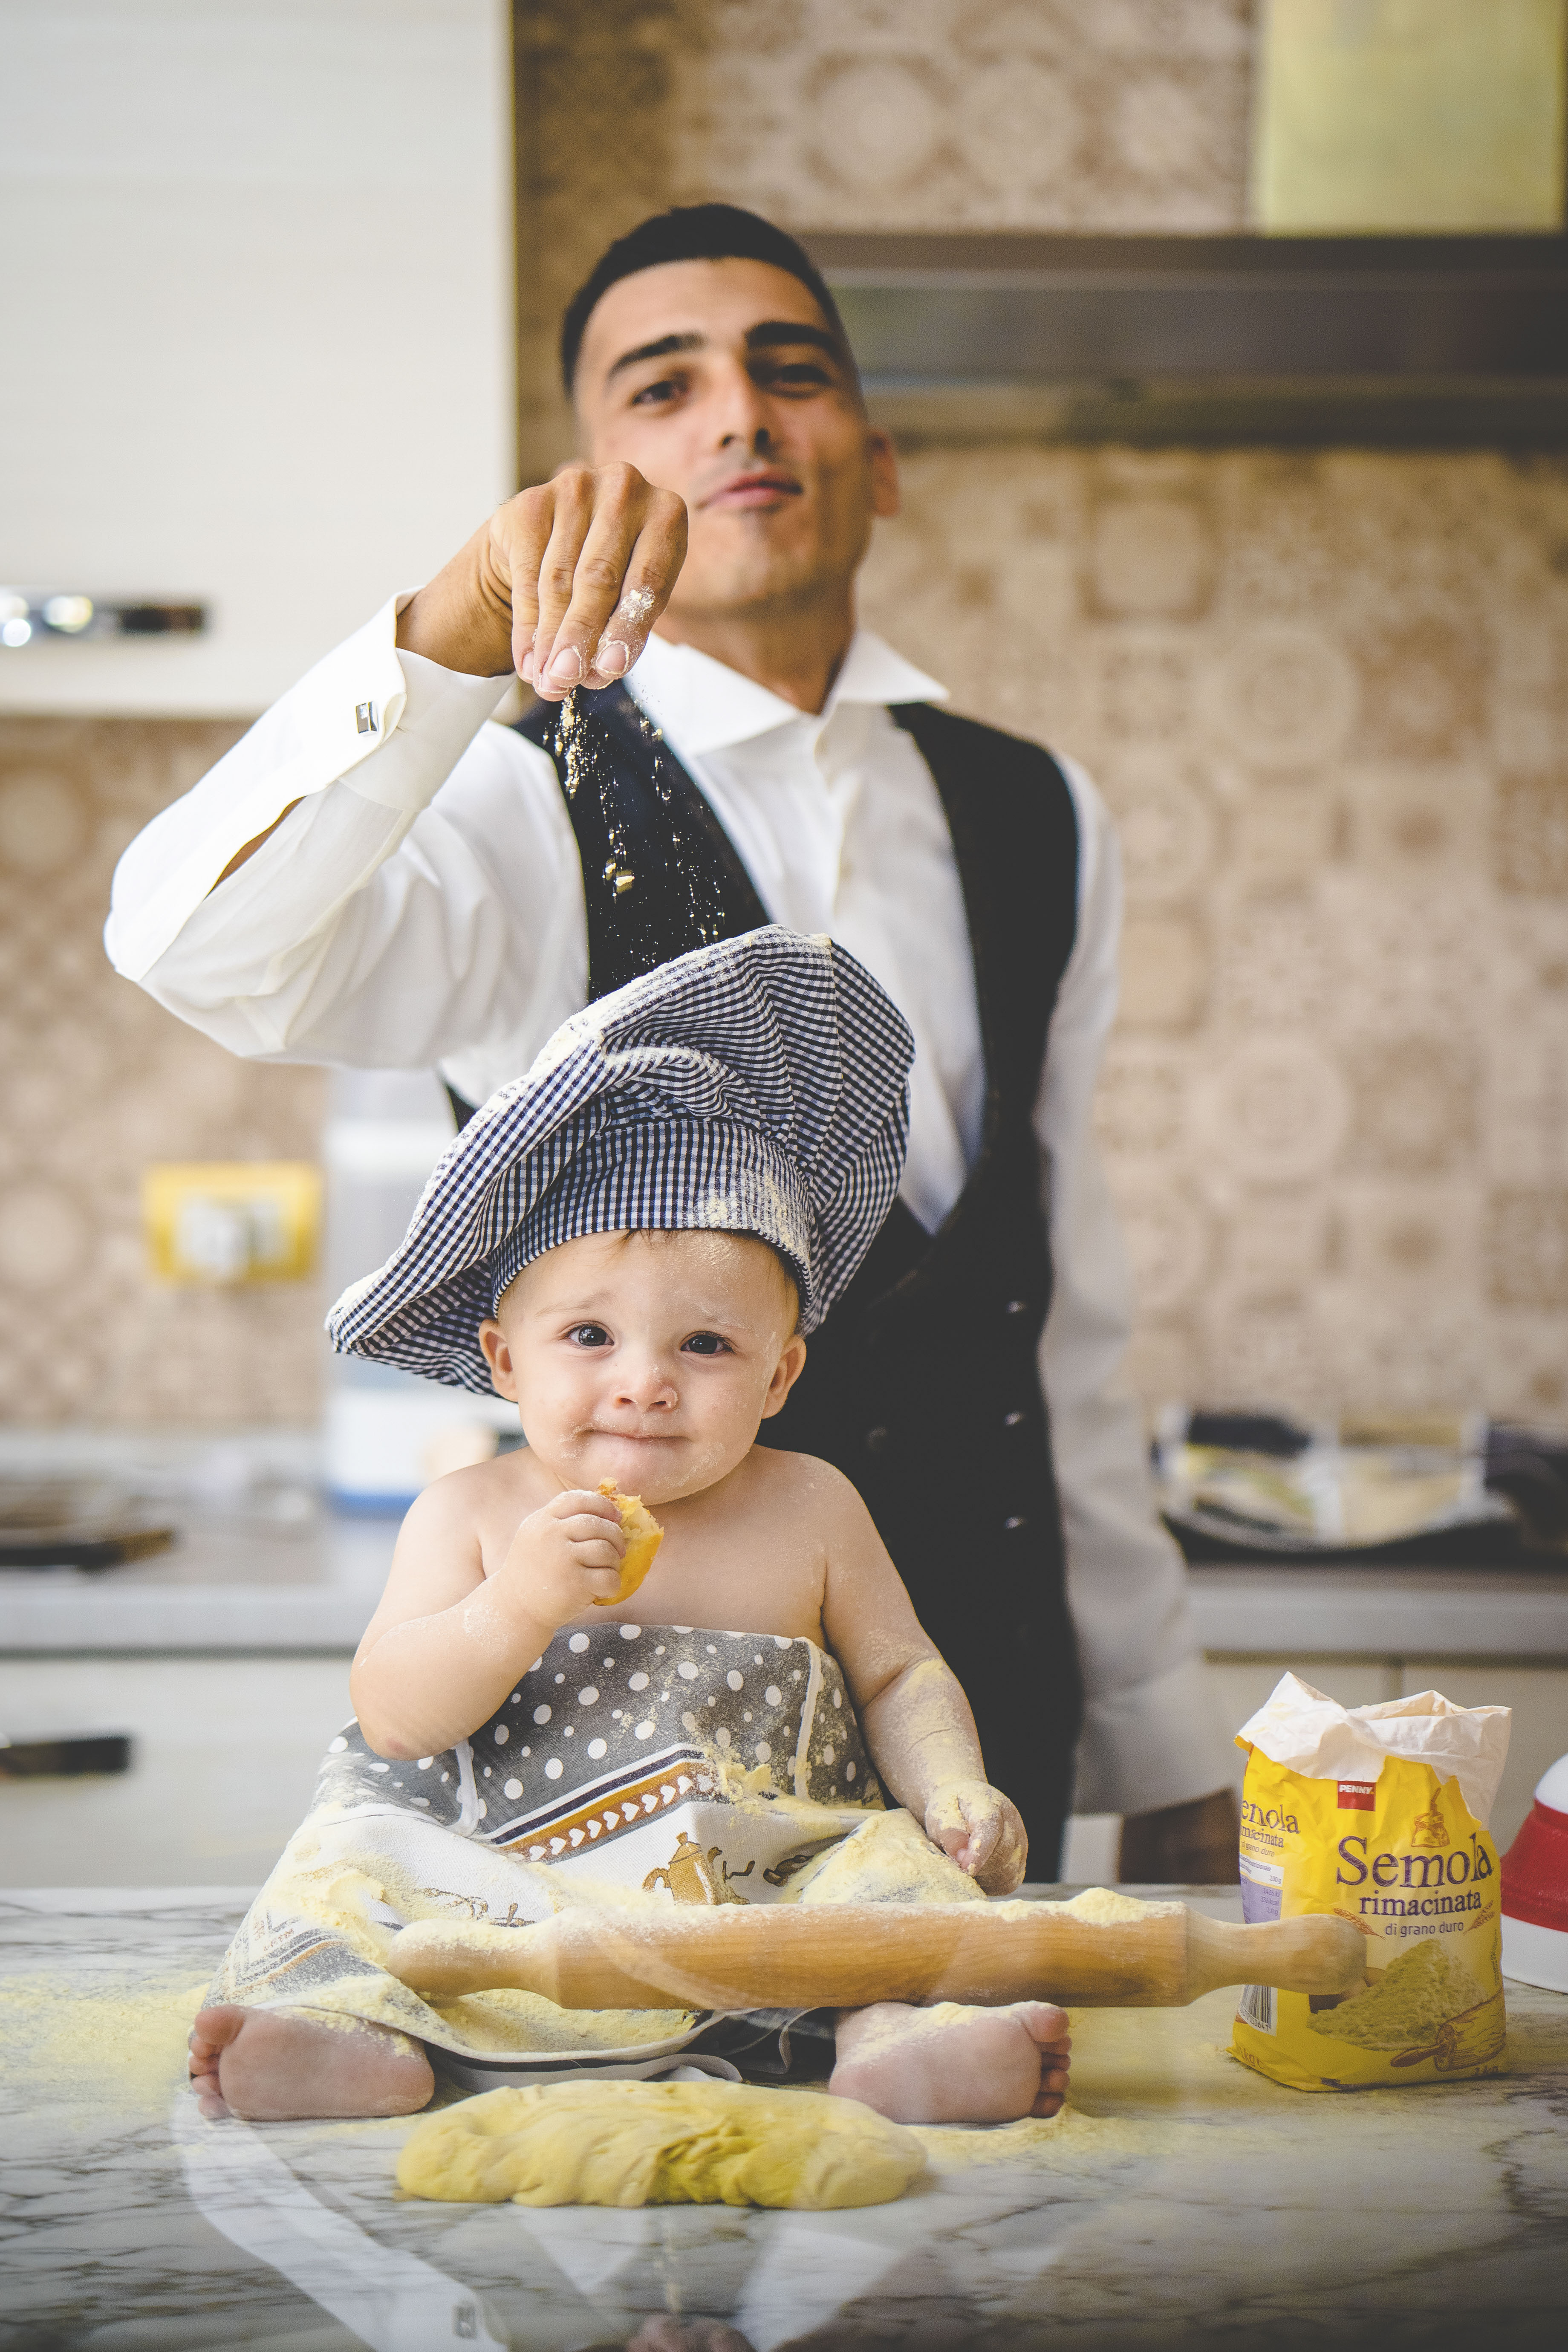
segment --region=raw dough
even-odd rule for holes
[[[925,2170],[924,2150],[911,2134],[853,2100],[731,2084],[613,2081],[493,2091],[437,2112],[417,2125],[402,2150],[396,2175],[399,2187],[411,2195],[450,2201],[511,2201],[536,2206],[575,2204],[622,2207],[683,2202],[822,2210],[885,2203],[900,2196]]]
[[[606,1599],[594,1601],[595,1606],[607,1607],[623,1603],[637,1591],[647,1575],[662,1541],[663,1530],[637,1496],[622,1494],[612,1480],[601,1480],[598,1492],[615,1501],[623,1531],[629,1540],[622,1560],[621,1580],[616,1592]]]
[[[784,1898],[807,1904],[889,1901],[927,1904],[987,1901],[982,1888],[928,1836],[907,1810],[873,1812],[862,1826],[814,1859],[789,1882]]]

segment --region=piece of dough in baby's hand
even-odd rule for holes
[[[416,2126],[398,2159],[396,2181],[410,2195],[452,2201],[514,2201],[529,2206],[588,2205],[625,2208],[681,2202],[816,2210],[862,2206],[895,2200],[925,2171],[925,2153],[915,2137],[856,2101],[713,2081],[698,2084],[623,2080],[494,2090],[433,2114]]]
[[[647,1574],[662,1540],[663,1530],[644,1506],[639,1496],[622,1494],[611,1479],[599,1482],[598,1491],[616,1504],[623,1530],[628,1539],[622,1563],[620,1584],[616,1593],[604,1599],[595,1599],[594,1605],[605,1607],[621,1604],[635,1593]]]

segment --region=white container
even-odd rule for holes
[[[324,1483],[331,1501],[341,1511],[375,1515],[401,1513],[434,1477],[463,1460],[481,1459],[500,1435],[520,1433],[516,1405],[428,1381],[391,1366],[333,1354],[324,1418]],[[376,1071],[334,1073],[331,1112],[322,1147],[328,1175],[327,1273],[331,1297],[375,1269],[399,1245],[431,1171],[455,1134],[450,1105],[430,1073]]]

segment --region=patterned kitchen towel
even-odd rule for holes
[[[590,2063],[641,2071],[689,2047],[710,2020],[689,2011],[571,2011],[525,1991],[500,1990],[428,2002],[387,1972],[384,1958],[393,1935],[412,1920],[455,1917],[522,1927],[570,1904],[620,1911],[647,1900],[701,1904],[809,1900],[982,1900],[978,1888],[901,1813],[888,1811],[836,1659],[806,1639],[627,1623],[615,1629],[562,1632],[486,1725],[446,1753],[402,1762],[378,1757],[351,1724],[330,1743],[310,1811],[242,1924],[215,1978],[208,2000],[289,2008],[395,2027],[459,2061],[557,2070]]]

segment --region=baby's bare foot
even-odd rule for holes
[[[1070,2039],[1066,2013],[1052,2004],[1026,2000],[1001,2008],[981,2008],[945,2003],[926,2009],[886,2002],[839,2016],[836,2066],[828,2085],[831,2093],[858,2099],[897,2123],[991,2123],[1056,2115],[1068,2087]]]
[[[328,2024],[300,2010],[258,2010],[225,2003],[201,2011],[189,2038],[191,2082],[205,2116],[215,2120],[228,2113],[254,2121],[394,2116],[416,2112],[428,2102],[435,2085],[430,2064],[417,2043],[395,2030],[356,2021],[348,2028]]]

